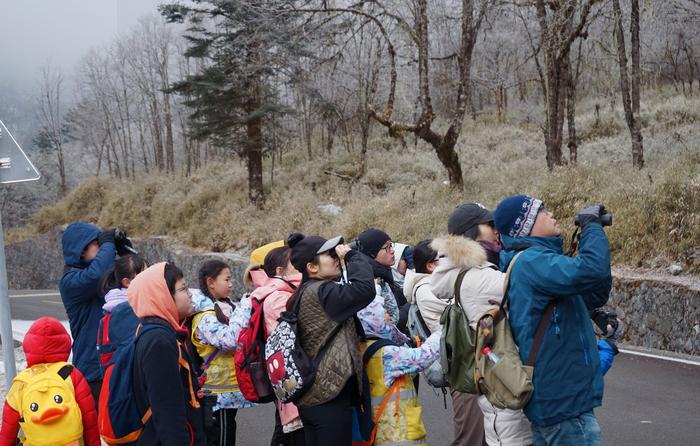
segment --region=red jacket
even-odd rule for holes
[[[64,327],[59,321],[53,318],[43,317],[34,322],[26,334],[24,340],[23,345],[28,367],[42,363],[51,363],[68,360],[71,348],[71,339]],[[83,375],[77,368],[73,368],[70,374],[70,378],[74,387],[76,401],[81,411],[83,427],[83,437],[85,446],[100,446],[100,442],[97,421],[97,415],[91,390]],[[0,446],[15,446],[19,427],[20,414],[5,401],[2,417],[2,424],[0,430]]]

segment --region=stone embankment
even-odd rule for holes
[[[613,289],[608,306],[616,310],[626,326],[624,343],[644,347],[700,356],[700,279],[693,276],[675,276],[655,271],[643,271],[615,267]],[[57,289],[63,270],[61,250],[61,232],[57,230],[25,241],[10,244],[6,246],[9,289]],[[244,292],[242,277],[248,262],[247,256],[230,253],[212,253],[173,244],[161,236],[134,242],[136,247],[151,262],[170,260],[183,269],[189,286],[197,286],[197,270],[202,261],[214,258],[224,260],[232,266],[234,281],[234,296],[239,296]]]

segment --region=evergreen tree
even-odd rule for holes
[[[160,10],[169,22],[188,23],[186,38],[190,44],[185,56],[202,59],[203,63],[200,71],[173,85],[172,90],[187,97],[186,104],[194,110],[190,117],[194,136],[201,139],[208,139],[215,145],[226,147],[246,159],[248,170],[249,200],[258,207],[264,206],[262,161],[265,121],[273,114],[287,111],[280,103],[272,81],[292,70],[287,69],[303,54],[296,28],[298,17],[294,12],[299,0],[196,0],[185,4],[174,3],[161,5]]]

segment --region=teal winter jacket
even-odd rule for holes
[[[500,256],[501,267],[504,271],[518,251],[523,251],[512,270],[508,292],[510,308],[509,312],[511,328],[523,363],[527,360],[538,325],[549,302],[554,300],[556,304],[535,360],[533,395],[524,412],[535,426],[548,426],[579,415],[601,405],[603,390],[603,383],[596,341],[588,311],[601,306],[607,302],[612,283],[608,242],[602,227],[595,222],[584,227],[579,244],[579,255],[573,258],[563,255],[562,239],[558,237],[528,237],[514,238],[502,235],[503,250]]]

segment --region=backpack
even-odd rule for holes
[[[130,340],[140,322],[128,302],[123,302],[115,307],[112,311],[103,316],[99,323],[97,339],[97,348],[100,359],[100,363],[103,374],[114,353],[119,345]]]
[[[320,349],[315,358],[310,358],[304,350],[298,336],[298,315],[301,299],[303,295],[303,289],[299,289],[291,311],[285,311],[281,313],[278,325],[268,338],[265,347],[265,353],[266,369],[276,397],[280,401],[285,403],[298,401],[311,386],[314,382],[318,366],[327,347],[339,332],[343,324],[339,322],[331,333],[326,342]]]
[[[239,387],[246,400],[257,403],[265,403],[273,401],[275,397],[271,382],[267,372],[265,361],[265,330],[263,307],[264,299],[260,300],[251,297],[252,309],[249,323],[240,331],[234,356],[235,371]]]
[[[440,345],[440,362],[450,388],[454,390],[466,393],[478,393],[474,380],[475,350],[475,333],[469,324],[468,318],[460,303],[461,285],[468,270],[461,270],[458,275],[455,284],[453,301],[443,311],[440,322],[443,327]]]
[[[505,306],[508,300],[508,290],[511,272],[514,265],[521,253],[518,253],[511,261],[506,272],[504,283],[504,295],[499,307],[490,310],[480,317],[476,326],[476,341],[474,379],[477,387],[477,393],[485,395],[489,402],[498,408],[521,409],[527,404],[533,391],[533,364],[554,305],[550,302],[538,326],[529,357],[525,365],[521,362],[518,350],[513,338]],[[485,346],[499,359],[495,364],[489,360],[484,353]]]
[[[12,387],[7,397],[8,401],[20,414],[20,426],[24,433],[29,444],[41,446],[46,445],[66,444],[80,441],[83,436],[82,414],[75,397],[75,391],[70,375],[73,369],[72,365],[66,362],[36,364],[26,369],[14,378]]]
[[[106,368],[101,388],[98,405],[98,427],[101,437],[107,444],[112,445],[134,442],[139,438],[145,425],[152,415],[150,406],[144,413],[138,409],[134,393],[133,371],[134,367],[136,344],[140,336],[153,329],[168,329],[158,324],[139,324],[129,342],[121,345],[115,352]]]
[[[353,407],[353,446],[371,446],[374,442],[376,431],[377,422],[382,415],[382,411],[378,412],[375,418],[372,413],[372,398],[370,392],[370,385],[368,376],[366,372],[366,367],[369,361],[377,351],[386,346],[395,346],[396,344],[390,340],[386,339],[378,339],[368,346],[363,353],[363,361],[362,392],[360,405]],[[391,395],[391,390],[386,394]]]
[[[422,339],[426,339],[432,334],[423,318],[416,303],[413,303],[409,305],[407,328],[412,338],[418,337]],[[445,375],[440,361],[435,361],[432,365],[423,371],[422,374],[430,386],[438,388],[443,388],[447,387],[447,379]],[[425,282],[414,289],[414,297],[413,301],[415,302],[415,292],[420,286],[427,285]]]

